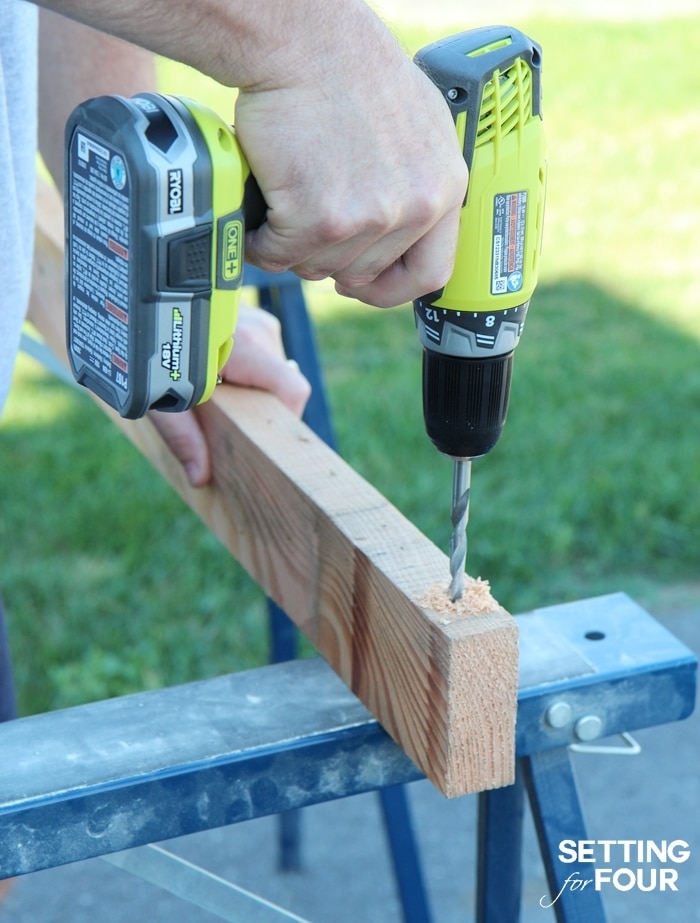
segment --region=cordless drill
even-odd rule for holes
[[[473,30],[431,44],[417,54],[415,60],[442,92],[451,110],[469,171],[468,191],[460,216],[458,247],[453,274],[444,289],[426,295],[414,302],[416,325],[423,348],[423,405],[426,432],[440,452],[454,459],[449,594],[453,601],[462,596],[466,558],[466,536],[472,459],[488,454],[501,436],[508,407],[514,349],[519,341],[537,278],[544,210],[545,168],[541,104],[541,48],[516,29],[498,26]]]

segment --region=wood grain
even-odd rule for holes
[[[271,597],[281,606],[411,758],[446,796],[456,796],[512,783],[514,771],[514,735],[517,695],[517,624],[496,602],[487,613],[451,616],[422,608],[416,601],[449,573],[448,558],[371,486],[269,394],[224,386],[198,412],[210,444],[214,473],[213,486],[197,490],[190,488],[180,467],[148,420],[125,421],[100,404]],[[34,281],[30,318],[56,353],[65,359],[63,304],[63,229],[60,203],[52,190],[42,184],[39,190]]]

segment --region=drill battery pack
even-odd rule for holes
[[[243,268],[244,198],[249,170],[232,128],[209,110],[187,99],[151,94],[132,97],[104,96],[85,101],[70,115],[66,128],[65,193],[67,347],[74,377],[126,418],[139,418],[151,409],[178,412],[209,398],[231,349],[237,317]]]

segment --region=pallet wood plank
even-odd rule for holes
[[[210,444],[214,475],[212,487],[191,489],[181,469],[148,420],[124,421],[104,405],[100,404],[271,597],[288,613],[328,662],[419,767],[446,796],[455,796],[509,784],[513,781],[517,675],[517,625],[497,603],[486,613],[448,617],[423,607],[416,600],[450,572],[447,557],[381,495],[272,396],[262,392],[223,386],[198,412]],[[66,361],[63,304],[63,231],[61,206],[55,191],[41,183],[38,198],[34,283],[29,317],[55,352]]]

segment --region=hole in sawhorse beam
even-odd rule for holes
[[[605,639],[606,636],[605,633],[597,630],[593,630],[585,633],[585,638],[592,641],[599,641]]]

